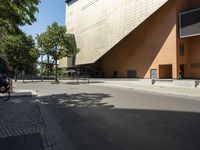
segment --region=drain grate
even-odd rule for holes
[[[42,139],[40,134],[39,133],[36,133],[32,134],[18,136],[10,137],[3,138],[0,138],[0,150],[44,150],[43,145]]]

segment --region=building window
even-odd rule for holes
[[[180,56],[184,56],[185,48],[184,49],[184,44],[182,44],[184,43],[180,44],[179,50]]]

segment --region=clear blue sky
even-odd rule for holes
[[[22,30],[28,34],[30,34],[34,37],[37,35],[35,34],[39,34],[45,31],[47,26],[48,25],[49,25],[54,21],[58,22],[58,24],[63,25],[65,24],[65,12],[66,7],[65,0],[41,0],[41,2],[39,5],[39,12],[40,13],[36,14],[37,22],[36,22],[31,26],[25,25],[27,26],[22,27]]]

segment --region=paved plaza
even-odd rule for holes
[[[1,102],[1,115],[0,120],[1,136],[5,141],[5,137],[12,137],[16,135],[27,135],[40,133],[36,139],[41,138],[40,143],[44,149],[61,150],[124,150],[131,150],[135,149],[140,150],[158,150],[156,149],[170,150],[174,149],[179,150],[199,150],[200,146],[199,140],[200,136],[199,125],[200,127],[200,98],[168,95],[155,93],[127,88],[110,86],[103,86],[95,84],[81,83],[63,83],[58,85],[54,85],[49,82],[28,82],[24,84],[19,82],[14,84],[16,90],[32,90],[36,92],[37,96],[16,97],[12,97],[10,101],[6,102]]]
[[[39,106],[38,105],[35,101],[35,97],[34,97],[29,94],[30,95],[22,96],[18,96],[10,97],[12,98],[8,101],[4,101],[0,100],[0,149],[3,150],[23,150],[27,149],[32,150],[44,150],[46,146],[47,148],[48,143],[46,143],[46,132],[44,126],[45,126],[41,115]]]

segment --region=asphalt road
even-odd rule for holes
[[[73,84],[53,85],[49,83],[27,83],[25,84],[15,84],[15,88],[36,90],[39,96],[37,101],[40,103],[41,112],[42,112],[45,124],[49,132],[49,138],[55,150],[162,150],[200,150],[200,100],[189,98],[168,96],[168,95],[155,94],[132,90],[119,88],[96,86],[88,84]]]

